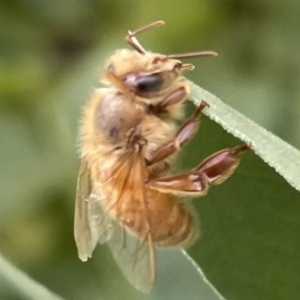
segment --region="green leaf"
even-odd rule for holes
[[[255,153],[261,157],[264,161],[272,167],[282,176],[295,188],[300,192],[300,151],[265,129],[261,127],[232,108],[224,103],[214,95],[196,85],[191,83],[192,92],[190,97],[197,106],[204,99],[209,103],[210,107],[205,113],[213,120],[221,125],[227,131],[247,143],[251,142],[253,145]]]
[[[184,150],[182,157],[184,167],[195,167],[201,160],[200,156],[210,154],[222,147],[232,147],[242,143],[225,132],[223,128],[245,142],[253,143],[255,153],[245,153],[242,157],[241,164],[234,175],[223,184],[211,188],[207,196],[193,201],[201,220],[202,238],[189,251],[190,255],[194,258],[204,271],[208,278],[228,300],[235,299],[249,300],[254,299],[298,299],[300,292],[300,274],[299,255],[300,245],[298,237],[300,230],[300,194],[295,188],[299,189],[299,160],[299,151],[264,129],[222,102],[210,93],[192,83],[192,100],[197,105],[203,100],[207,101],[211,106],[204,112],[223,127],[203,116],[200,129],[190,144]]]

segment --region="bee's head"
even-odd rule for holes
[[[126,92],[130,91],[134,93],[138,96],[146,99],[155,98],[159,96],[167,90],[175,81],[180,80],[180,72],[185,69],[193,70],[193,65],[189,64],[184,64],[179,60],[182,58],[186,58],[204,56],[213,56],[217,55],[215,52],[209,51],[190,53],[175,55],[166,55],[148,52],[141,46],[136,37],[139,34],[155,27],[163,25],[164,21],[157,21],[132,32],[130,30],[125,39],[134,50],[122,49],[124,50],[117,50],[110,58],[106,66],[103,78],[103,82],[108,82],[117,87],[121,91]]]
[[[150,53],[141,54],[135,51],[125,49],[116,51],[114,55],[109,60],[105,69],[104,80],[111,82],[114,86],[117,80],[123,83],[117,87],[123,86],[124,90],[132,90],[135,94],[144,98],[150,98],[162,92],[172,84],[179,76],[180,72],[184,67],[186,70],[188,65],[183,65],[178,59],[169,58],[165,55]],[[193,69],[190,64],[188,68]]]

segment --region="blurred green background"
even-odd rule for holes
[[[128,29],[133,30],[156,20],[164,20],[167,24],[140,37],[140,41],[147,50],[164,53],[177,53],[201,50],[216,50],[219,54],[218,58],[191,59],[197,68],[186,76],[197,84],[215,94],[227,103],[294,146],[300,149],[300,2],[296,0],[283,1],[279,0],[204,0],[166,1],[76,0],[53,1],[41,0],[2,0],[0,4],[0,244],[0,252],[11,261],[39,281],[68,299],[95,299],[97,284],[101,284],[101,277],[106,271],[101,268],[101,261],[107,260],[114,279],[122,280],[105,247],[97,249],[98,263],[83,264],[78,260],[73,235],[73,216],[78,160],[76,152],[76,137],[81,110],[93,87],[99,86],[97,77],[106,59],[114,49],[126,47],[124,37]],[[252,153],[244,159],[243,167],[233,179],[213,191],[199,210],[202,217],[203,239],[190,249],[191,253],[206,271],[212,281],[228,299],[297,299],[295,291],[300,292],[299,258],[293,266],[299,238],[299,194],[291,189]],[[180,165],[185,168],[195,165],[207,155],[223,147],[240,144],[217,125],[204,117],[199,139],[184,150]],[[255,245],[243,243],[243,226],[234,238],[230,232],[246,220],[253,231],[264,220],[258,230],[265,228],[262,239],[275,244],[274,248],[261,250],[254,234]],[[260,268],[270,258],[266,268],[273,266],[269,255],[280,243],[287,250],[280,258],[286,270],[274,268],[273,276],[255,277],[264,274]],[[267,224],[268,209],[277,205],[276,214],[285,211],[287,218],[285,226],[276,226],[276,218]],[[229,233],[225,239],[240,252],[240,256],[224,244],[218,246],[219,236],[223,231]],[[250,196],[252,201],[261,200],[260,214],[256,214],[257,207],[243,200],[244,195]],[[255,186],[247,185],[246,192],[242,188],[248,175],[255,179]],[[229,259],[236,255],[241,259],[233,268]],[[273,188],[286,191],[284,200],[279,194],[274,195]],[[235,200],[226,212],[226,202]],[[269,232],[278,233],[273,240]],[[257,259],[252,266],[248,259]],[[264,206],[264,194],[269,202]],[[238,205],[236,213],[230,209]],[[284,283],[279,274],[284,274]],[[109,296],[100,299],[115,299]],[[287,237],[283,242],[279,237]]]

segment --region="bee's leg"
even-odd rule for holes
[[[159,179],[153,179],[146,181],[146,185],[153,189],[157,190],[164,193],[169,193],[186,195],[195,196],[202,196],[206,194],[210,185],[209,180],[205,173],[189,172],[189,173],[177,175]]]
[[[157,105],[156,109],[159,111],[165,111],[167,107],[177,104],[181,102],[187,98],[188,94],[188,92],[185,87],[180,87],[174,91],[170,94]]]
[[[210,184],[220,184],[223,182],[233,174],[235,170],[238,166],[240,162],[240,154],[246,151],[253,150],[253,147],[251,143],[236,147],[229,149],[224,149],[217,152],[213,154],[204,160],[196,169],[197,172],[204,172],[209,179]]]
[[[159,26],[164,25],[164,22],[162,21],[158,21],[154,22],[145,26],[134,31],[133,32],[129,31],[128,35],[125,38],[125,39],[129,44],[132,48],[133,48],[138,52],[142,54],[145,54],[146,52],[145,50],[140,44],[136,38],[137,35],[142,33],[155,27]]]
[[[215,153],[206,159],[194,170],[186,174],[179,175],[158,179],[149,180],[147,183],[151,188],[164,192],[171,193],[193,195],[191,196],[204,195],[207,191],[210,184],[219,184],[223,182],[231,175],[239,164],[239,154],[245,151],[252,149],[252,145],[244,145],[229,149],[224,149]]]
[[[204,108],[209,105],[204,101],[202,101],[198,108],[194,113],[179,129],[174,139],[170,141],[158,148],[146,162],[148,166],[163,160],[173,154],[181,148],[193,135],[196,131],[199,123],[198,118]]]
[[[186,99],[188,95],[188,90],[183,86],[179,87],[173,91],[158,103],[154,105],[156,106],[150,104],[148,107],[150,113],[157,114],[157,115],[166,113],[168,110],[168,108],[182,102]]]

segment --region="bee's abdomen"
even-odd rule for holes
[[[155,211],[152,215],[151,225],[153,234],[153,238],[157,245],[162,247],[175,246],[186,246],[195,241],[198,235],[198,225],[197,218],[191,208],[187,204],[180,201],[172,195],[153,191],[155,197],[154,202],[156,205]]]
[[[164,247],[175,246],[186,246],[192,243],[198,237],[198,225],[197,219],[191,208],[170,194],[161,193],[157,191],[149,189],[147,192],[147,208],[142,202],[137,199],[132,202],[131,208],[127,207],[119,210],[120,215],[124,225],[131,231],[142,239],[144,238],[149,231],[151,233],[153,242],[158,246]]]

